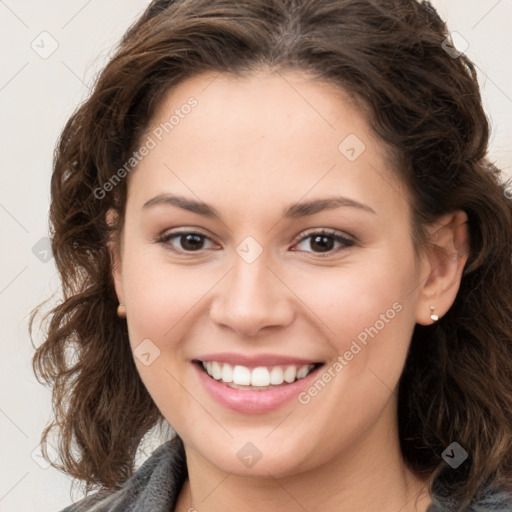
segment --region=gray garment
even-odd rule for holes
[[[119,490],[112,492],[99,491],[65,508],[60,512],[173,512],[180,490],[188,474],[185,457],[180,438],[174,438],[159,446],[130,479],[125,482]]]
[[[182,486],[188,475],[185,456],[180,439],[174,438],[160,446],[119,490],[110,493],[101,491],[95,493],[84,498],[78,502],[65,508],[61,512],[173,512]],[[467,512],[512,512],[512,494],[502,489],[489,488],[475,500]],[[432,505],[424,512],[452,512],[455,508],[455,504],[448,498],[432,495]]]

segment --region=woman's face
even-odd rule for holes
[[[396,391],[419,310],[426,307],[418,292],[423,267],[414,258],[408,192],[386,160],[363,115],[326,85],[297,72],[275,73],[260,71],[246,77],[206,74],[187,80],[165,96],[143,139],[129,183],[120,263],[114,273],[118,297],[126,306],[130,341],[141,378],[164,417],[183,439],[188,453],[227,472],[239,474],[285,476],[360,453],[364,445],[368,457],[396,427]],[[209,377],[196,361],[209,361],[215,378]],[[295,366],[301,376],[317,362],[313,372],[293,383]],[[241,390],[215,379],[231,380],[230,367]],[[275,388],[263,390],[271,377]]]

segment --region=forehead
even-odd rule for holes
[[[391,167],[384,147],[372,132],[366,116],[342,90],[299,71],[280,71],[260,70],[241,77],[224,73],[205,73],[184,81],[163,96],[141,142],[152,140],[152,149],[140,162],[131,177],[135,186],[130,187],[129,195],[143,199],[161,192],[163,187],[210,198],[214,190],[216,201],[242,194],[247,195],[248,207],[252,196],[266,194],[268,199],[283,200],[283,192],[293,201],[307,194],[335,192],[364,196],[380,206],[408,197],[405,187]]]
[[[255,141],[266,138],[279,144],[285,143],[286,148],[309,150],[320,138],[323,142],[320,149],[338,152],[338,143],[344,129],[348,129],[372,146],[371,150],[383,150],[369,129],[368,123],[362,110],[357,108],[354,100],[341,89],[299,70],[277,71],[261,68],[243,76],[224,73],[204,73],[185,80],[164,94],[146,133],[164,127],[164,138],[177,140],[181,134],[185,137],[194,132],[197,145],[214,140],[216,144],[225,142],[231,150],[237,149],[227,141],[227,135],[236,135],[237,143]],[[306,136],[312,141],[306,148],[301,143]],[[193,108],[187,107],[192,101],[196,104]]]

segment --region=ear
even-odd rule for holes
[[[121,256],[122,250],[122,236],[118,244],[117,242],[111,238],[108,242],[108,247],[110,255],[111,267],[111,272],[117,296],[120,304],[124,304],[124,294],[122,276],[122,260]],[[115,224],[117,217],[117,212],[113,209],[108,209],[106,216],[106,221],[109,226],[113,226]]]
[[[416,322],[422,325],[430,325],[435,321],[430,318],[432,313],[440,318],[447,312],[453,303],[460,286],[463,270],[469,254],[469,236],[467,226],[467,214],[461,210],[441,216],[429,228],[427,246],[423,248],[422,261],[420,274],[421,278],[416,314]]]

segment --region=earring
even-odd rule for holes
[[[120,303],[117,309],[117,313],[118,317],[122,318],[126,318],[126,310],[125,305]]]
[[[439,321],[437,320],[439,319],[438,315],[435,315],[434,312],[435,308],[432,306],[430,306],[431,313],[430,317],[433,322]]]

